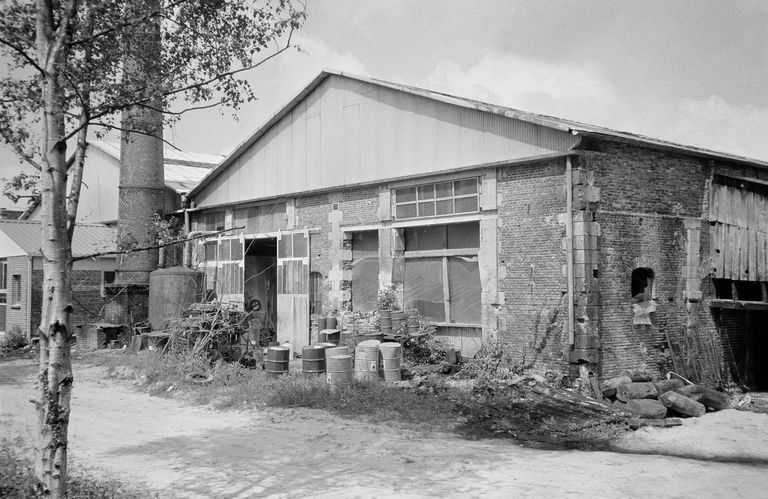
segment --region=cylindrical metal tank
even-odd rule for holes
[[[191,304],[201,301],[204,278],[204,274],[185,267],[171,267],[169,268],[156,270],[150,273],[149,284],[149,321],[153,330],[165,329],[170,320],[179,318],[184,310]]]

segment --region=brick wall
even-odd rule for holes
[[[566,298],[566,281],[563,274],[563,267],[566,262],[562,244],[566,226],[559,221],[566,208],[564,196],[565,172],[564,160],[553,160],[539,164],[516,166],[499,169],[497,177],[498,211],[498,290],[504,293],[505,301],[499,312],[499,340],[508,344],[520,361],[529,361],[535,356],[539,365],[554,369],[563,370],[567,368],[567,360],[563,360],[562,351],[564,342],[563,323],[567,319]]]
[[[343,265],[343,261],[351,259],[351,248],[343,237],[343,227],[353,225],[371,225],[379,222],[379,204],[378,191],[374,186],[337,192],[301,197],[295,199],[296,227],[320,228],[318,232],[312,233],[310,244],[310,272],[320,272],[323,278],[321,289],[322,295],[323,310],[342,309],[348,305],[351,299],[349,282],[351,278],[351,270]]]
[[[600,320],[602,376],[617,375],[622,369],[648,369],[659,374],[674,367],[669,346],[685,358],[682,366],[678,356],[678,369],[705,382],[712,382],[721,377],[727,381],[733,379],[733,371],[743,364],[743,344],[744,326],[743,313],[710,309],[710,249],[708,216],[711,175],[714,171],[737,176],[758,177],[763,174],[752,168],[716,163],[704,159],[613,142],[588,140],[583,145],[594,152],[584,152],[585,163],[594,174],[596,184],[600,189],[600,203],[595,212],[595,219],[600,225],[599,249],[600,253]],[[652,327],[632,325],[631,296],[631,271],[639,266],[654,269],[657,310]],[[689,299],[691,272],[686,273],[688,251],[698,251],[693,288],[701,291],[702,299]],[[690,226],[700,230],[700,241],[692,241],[693,247],[686,248],[691,233],[685,229]]]
[[[72,273],[73,295],[73,312],[71,318],[71,322],[73,326],[104,321],[104,308],[108,300],[102,297],[102,272],[98,270],[74,270]]]

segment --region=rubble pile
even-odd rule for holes
[[[638,416],[644,419],[662,419],[670,417],[699,417],[705,414],[708,410],[717,411],[730,408],[732,404],[729,395],[692,382],[670,371],[665,379],[656,379],[650,373],[639,371],[625,371],[619,376],[607,379],[602,382],[594,396],[605,403]]]

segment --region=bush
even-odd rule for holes
[[[3,334],[0,338],[0,351],[12,351],[23,347],[27,345],[27,340],[25,335],[18,326],[14,326],[11,330]]]
[[[4,438],[0,442],[0,497],[14,499],[39,498],[46,497],[39,489],[31,461],[18,450],[24,448],[24,443],[21,439],[9,440]],[[69,474],[67,482],[68,497],[75,499],[99,499],[107,497],[117,499],[135,499],[155,497],[160,496],[148,490],[133,486],[129,488],[125,487],[118,479],[93,478],[90,473],[84,473],[82,469]]]

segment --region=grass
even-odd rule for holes
[[[41,498],[46,496],[39,491],[31,462],[20,450],[24,448],[24,443],[19,439],[12,441],[5,439],[0,439],[0,497],[12,499]],[[100,499],[104,498],[123,499],[134,499],[155,498],[160,496],[145,488],[134,486],[127,486],[118,479],[95,477],[87,470],[77,469],[70,471],[67,482],[68,497],[72,499]]]
[[[183,355],[160,355],[155,352],[143,352],[139,355],[128,352],[117,352],[105,358],[108,376],[117,379],[133,380],[148,393],[157,396],[174,396],[199,405],[210,405],[218,409],[272,407],[321,409],[348,418],[393,423],[425,428],[447,427],[455,423],[454,405],[447,397],[435,395],[434,390],[406,390],[374,382],[357,382],[338,390],[331,390],[324,377],[308,377],[295,370],[276,379],[268,378],[264,371],[221,362],[208,366]],[[187,374],[200,372],[212,375],[210,383],[202,385],[187,382]]]

